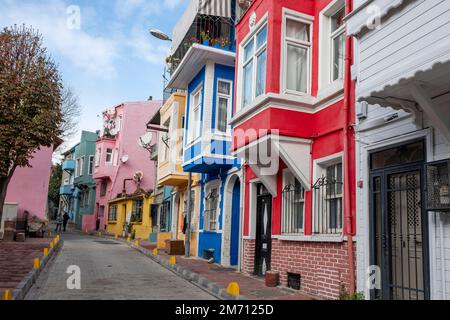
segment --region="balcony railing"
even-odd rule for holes
[[[66,160],[63,162],[62,169],[64,171],[69,172],[73,172],[75,169],[75,160]]]
[[[342,232],[343,220],[343,183],[326,177],[322,177],[317,180],[313,187],[313,195],[314,233],[319,234],[339,234]]]
[[[191,26],[188,30],[184,38],[173,54],[166,61],[169,74],[173,73],[188,51],[194,43],[197,43],[226,50],[235,51],[235,45],[234,24],[231,18],[198,14],[194,20]]]

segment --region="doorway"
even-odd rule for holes
[[[240,181],[241,180],[237,179],[234,184],[232,194],[231,225],[230,248],[230,266],[237,266],[239,261],[239,247],[240,215]]]
[[[272,196],[264,186],[263,184],[257,184],[257,196],[256,219],[256,232],[255,255],[255,260],[254,273],[258,276],[265,276],[266,271],[270,270],[271,262],[271,237],[272,229],[271,231],[272,209]]]
[[[428,245],[428,224],[426,212],[424,208],[424,182],[425,144],[424,140],[402,145],[377,152],[371,155],[371,175],[370,179],[371,205],[370,223],[371,237],[371,264],[379,267],[380,272],[381,288],[371,290],[371,299],[396,300],[424,300],[429,298]]]

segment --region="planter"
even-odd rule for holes
[[[221,49],[219,48],[221,48],[220,44],[217,43],[212,46],[215,48]]]
[[[203,41],[202,44],[206,46],[209,46],[209,41]]]
[[[267,287],[277,287],[279,283],[279,272],[267,271],[265,275],[265,283]]]

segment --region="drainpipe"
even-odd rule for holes
[[[187,227],[186,225],[185,245],[185,256],[188,257],[190,256],[190,247],[191,227],[191,199],[192,179],[192,174],[193,173],[189,172],[188,185],[188,191],[187,195],[188,197],[187,202],[186,219]]]
[[[445,260],[444,239],[444,214],[442,211],[440,214],[439,234],[440,232],[440,247],[441,267],[441,271],[442,291],[442,300],[446,300],[446,289]]]
[[[344,142],[344,178],[345,202],[344,206],[346,214],[346,227],[348,251],[348,263],[350,274],[350,285],[348,289],[350,294],[354,294],[356,289],[355,272],[354,252],[353,235],[353,212],[351,206],[350,173],[350,159],[349,154],[350,148],[349,144],[350,124],[351,121],[350,116],[350,107],[353,82],[351,78],[351,71],[353,48],[353,38],[347,35],[345,58],[345,73],[344,96],[343,109],[345,117],[345,121],[343,130]],[[346,0],[346,16],[352,12],[352,0]]]

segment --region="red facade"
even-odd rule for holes
[[[288,285],[288,273],[301,276],[301,290],[310,294],[328,298],[337,298],[342,291],[354,292],[354,247],[353,240],[349,242],[355,234],[355,152],[353,127],[354,119],[354,83],[350,78],[351,54],[345,54],[342,79],[327,85],[319,76],[325,67],[321,58],[325,53],[323,43],[324,13],[324,9],[344,6],[344,1],[316,0],[286,0],[282,1],[268,0],[255,0],[237,26],[237,47],[236,102],[237,108],[233,122],[235,131],[257,130],[258,134],[243,140],[235,136],[233,147],[234,151],[243,150],[275,132],[282,138],[302,139],[310,143],[308,164],[299,164],[303,157],[292,159],[287,163],[280,158],[278,172],[274,175],[276,186],[272,192],[271,219],[270,269],[280,273],[281,284]],[[285,65],[289,58],[284,59],[288,45],[284,35],[288,13],[295,17],[306,17],[311,20],[308,79],[308,92],[304,94],[291,94],[283,84],[286,73]],[[250,34],[255,33],[262,19],[266,19],[267,33],[267,52],[265,94],[258,97],[247,108],[238,105],[245,89],[239,90],[244,84],[242,55]],[[249,165],[245,165],[245,200],[243,230],[244,241],[243,250],[243,271],[250,274],[255,272],[255,252],[258,256],[257,240],[258,203],[257,196],[252,195],[252,184],[271,181],[258,175]],[[304,176],[309,177],[309,186],[304,183],[305,191],[302,199],[303,221],[303,230],[288,234],[283,231],[286,210],[284,171],[291,169],[295,171],[296,167],[304,171]],[[317,184],[319,178],[335,174],[329,172],[334,172],[342,184],[339,188],[341,198],[332,199],[326,195],[319,199]],[[328,222],[320,224],[321,214],[330,217],[334,214],[343,222]],[[317,230],[328,229],[331,224],[339,230],[325,235]],[[345,38],[346,53],[352,53],[351,38]],[[346,13],[351,10],[347,1]],[[336,169],[327,163],[335,163]]]

